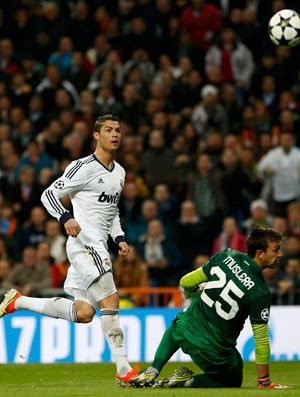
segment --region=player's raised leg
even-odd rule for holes
[[[23,295],[15,289],[11,289],[4,294],[0,303],[0,317],[4,317],[2,316],[13,313],[17,310],[29,310],[33,312],[45,315],[50,317],[57,318],[65,319],[74,322],[78,322],[75,302],[71,300],[64,298],[60,297],[52,298],[40,298],[28,297]]]

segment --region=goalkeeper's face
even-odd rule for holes
[[[282,256],[281,244],[277,242],[270,242],[266,251],[261,251],[260,256],[263,268],[274,268],[278,265],[279,261]]]

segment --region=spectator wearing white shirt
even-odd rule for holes
[[[262,178],[264,185],[269,183],[271,188],[270,190],[269,197],[274,203],[274,207],[273,214],[279,216],[286,216],[286,208],[289,203],[300,199],[300,149],[295,146],[295,137],[291,132],[283,131],[280,137],[280,146],[270,150],[258,163],[258,176]]]

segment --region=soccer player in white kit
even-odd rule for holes
[[[119,248],[119,255],[127,255],[129,250],[120,223],[118,208],[118,203],[125,180],[125,170],[114,159],[115,154],[120,145],[121,139],[121,126],[118,118],[112,115],[100,116],[96,121],[93,136],[96,141],[96,148],[94,153],[89,156],[72,162],[67,166],[63,175],[55,181],[43,192],[41,200],[47,211],[63,225],[68,236],[66,248],[70,264],[64,286],[66,292],[74,297],[74,301],[64,298],[36,298],[24,296],[14,289],[7,291],[0,304],[0,317],[20,309],[26,309],[52,317],[66,319],[73,322],[88,323],[93,319],[96,309],[100,307],[101,326],[117,367],[116,382],[122,386],[129,384],[130,379],[138,375],[138,366],[131,367],[127,359],[123,333],[119,320],[119,299],[113,277],[111,260],[107,245],[109,234]],[[65,195],[70,195],[73,209],[73,215],[65,209],[60,200]]]

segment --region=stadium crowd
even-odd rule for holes
[[[182,275],[203,264],[206,258],[220,250],[229,247],[245,252],[247,235],[256,224],[268,224],[285,235],[283,247],[284,253],[277,271],[264,271],[272,292],[273,304],[300,304],[300,52],[299,48],[275,47],[268,37],[267,22],[273,14],[283,8],[298,9],[298,1],[280,0],[84,0],[73,1],[1,0],[0,12],[0,289],[18,288],[23,294],[36,296],[44,288],[62,288],[68,266],[65,248],[66,236],[58,222],[48,217],[40,201],[41,193],[65,168],[71,161],[93,152],[92,133],[96,117],[109,113],[117,115],[122,122],[123,142],[117,159],[126,169],[127,177],[119,206],[122,225],[133,253],[127,260],[115,258],[116,286],[175,286]],[[147,300],[136,295],[135,305],[148,305]],[[70,210],[70,201],[65,197],[63,204]],[[112,253],[116,252],[114,245],[110,243]]]

